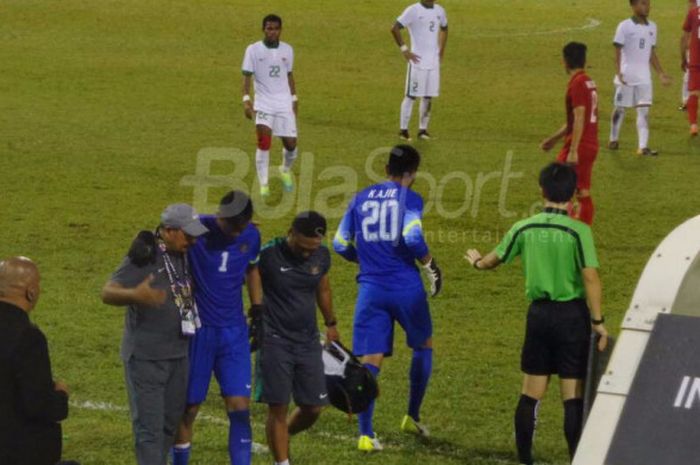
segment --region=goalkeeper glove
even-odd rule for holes
[[[263,323],[262,321],[264,308],[261,304],[255,305],[254,303],[248,311],[249,333],[249,340],[251,353],[258,350],[260,344],[262,333]]]
[[[423,269],[427,277],[430,284],[430,293],[431,297],[435,297],[440,291],[442,287],[442,273],[439,267],[438,267],[434,258],[432,258],[428,263],[423,265]]]

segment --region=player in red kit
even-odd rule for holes
[[[587,46],[581,43],[571,42],[565,46],[563,50],[564,62],[567,73],[571,75],[566,97],[567,124],[553,135],[542,142],[541,147],[543,151],[550,151],[560,139],[565,138],[564,146],[557,157],[557,161],[574,165],[577,176],[577,190],[578,212],[571,215],[590,225],[593,223],[594,206],[590,195],[592,171],[599,147],[598,138],[598,97],[596,85],[585,72]]]
[[[695,7],[690,9],[683,26],[684,33],[681,42],[681,60],[683,70],[687,70],[689,73],[688,87],[689,95],[687,103],[687,112],[690,124],[690,133],[693,137],[698,135],[698,126],[697,122],[698,112],[698,100],[700,96],[700,7]]]

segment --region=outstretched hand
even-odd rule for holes
[[[158,307],[164,304],[166,299],[166,293],[164,290],[153,287],[152,284],[155,279],[155,275],[151,274],[134,289],[134,299],[137,304],[147,307]]]

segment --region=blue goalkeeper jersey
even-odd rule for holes
[[[199,219],[210,231],[201,237],[188,251],[191,270],[195,285],[194,294],[202,324],[206,326],[227,327],[247,324],[243,308],[242,290],[248,267],[256,265],[259,256],[261,239],[257,227],[251,224],[247,226],[239,236],[233,238],[225,234],[217,224],[215,216],[203,215]]]
[[[422,230],[423,200],[419,194],[392,181],[382,183],[371,186],[358,193],[351,202],[339,226],[333,242],[334,250],[349,261],[359,262],[360,270],[356,280],[360,283],[370,283],[389,289],[404,289],[423,285],[420,274],[415,261],[426,256],[429,252]]]

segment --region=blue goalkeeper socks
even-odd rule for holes
[[[228,416],[230,421],[229,428],[229,441],[228,446],[230,459],[232,465],[250,465],[251,461],[252,435],[252,431],[250,423],[250,410],[244,410],[242,411],[236,411],[228,412]]]
[[[416,421],[420,421],[420,408],[427,389],[428,384],[432,371],[433,352],[431,348],[414,349],[410,372],[410,392],[408,410],[408,415]]]
[[[375,400],[372,400],[368,408],[365,412],[358,414],[359,425],[360,435],[365,436],[374,437],[373,426],[373,416],[375,404]],[[380,368],[370,364],[363,364],[372,374],[375,378],[378,378],[380,372]]]
[[[190,457],[191,447],[191,443],[180,445],[176,445],[171,448],[172,464],[175,465],[187,465]]]

